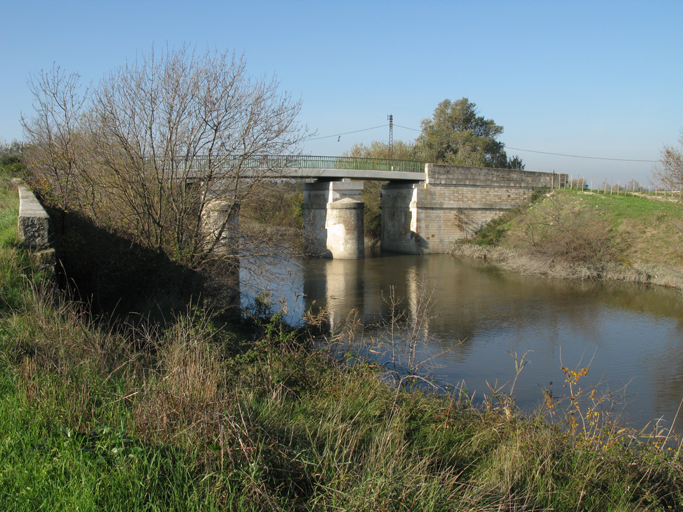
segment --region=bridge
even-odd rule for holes
[[[296,156],[263,156],[238,161],[224,160],[219,168],[234,170],[238,164],[244,177],[250,176],[309,180],[304,185],[303,217],[306,251],[313,256],[349,259],[364,258],[364,236],[362,191],[366,180],[383,181],[381,201],[381,246],[383,250],[409,254],[447,253],[457,240],[471,237],[488,222],[506,211],[528,202],[534,190],[540,188],[561,188],[567,183],[568,176],[564,174],[503,169],[452,166],[410,161],[344,157]]]
[[[216,172],[233,172],[238,168],[244,178],[248,176],[296,179],[326,179],[335,180],[344,179],[382,181],[425,181],[425,162],[389,159],[293,155],[270,155],[257,157],[234,159],[216,159],[212,162],[208,162],[206,157],[194,158],[192,162],[193,172],[199,179],[206,168]],[[176,164],[182,166],[182,160]]]

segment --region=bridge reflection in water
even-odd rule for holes
[[[440,366],[432,371],[440,379],[454,384],[464,380],[469,390],[479,396],[488,391],[487,382],[502,385],[514,379],[514,363],[509,353],[527,354],[531,364],[524,368],[515,390],[518,405],[526,409],[535,409],[542,397],[541,389],[554,382],[553,391],[562,393],[563,376],[560,365],[572,368],[590,366],[590,374],[582,380],[582,387],[600,386],[601,391],[610,390],[614,396],[627,384],[625,401],[619,404],[631,425],[641,428],[650,420],[660,417],[669,422],[673,420],[683,394],[683,304],[679,291],[624,283],[564,281],[524,276],[480,263],[464,262],[446,255],[411,256],[399,255],[361,260],[311,260],[300,262],[291,275],[297,295],[305,294],[304,300],[288,300],[290,306],[301,305],[299,312],[327,307],[334,329],[344,322],[351,310],[357,309],[364,324],[376,323],[390,315],[390,306],[381,298],[394,285],[396,296],[405,299],[400,306],[409,314],[416,314],[414,306],[420,294],[420,281],[426,280],[428,292],[433,292],[435,305],[426,328],[430,338],[418,356],[424,358],[448,350],[436,363]],[[683,427],[683,418],[678,417],[678,428]],[[369,335],[380,336],[376,328]]]

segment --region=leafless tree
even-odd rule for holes
[[[241,207],[262,180],[282,176],[282,162],[265,156],[295,154],[306,131],[296,121],[302,104],[280,90],[276,79],[252,78],[247,75],[245,60],[227,52],[207,52],[200,54],[187,46],[147,54],[110,72],[86,95],[78,96],[78,76],[65,74],[58,68],[31,78],[30,85],[35,98],[36,117],[23,121],[28,141],[35,148],[31,162],[36,176],[47,178],[58,196],[56,200],[64,210],[74,204],[110,228],[127,232],[145,246],[163,251],[175,259],[194,267],[203,265],[219,252],[236,254],[227,245],[236,238],[230,233]]]
[[[664,186],[670,190],[674,190],[683,191],[683,131],[679,139],[679,147],[665,145],[662,150],[660,160],[655,168],[654,173],[655,179],[661,182]]]
[[[67,74],[59,66],[54,66],[48,71],[42,71],[38,74],[30,76],[28,84],[33,95],[35,115],[28,119],[22,115],[22,123],[28,148],[24,153],[29,170],[38,178],[34,184],[53,204],[65,211],[75,208],[85,207],[83,200],[93,189],[93,181],[89,171],[89,152],[87,136],[83,129],[83,118],[88,99],[88,89],[81,93],[80,78],[77,73]]]

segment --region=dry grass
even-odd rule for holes
[[[659,203],[654,196],[607,196],[583,192],[555,191],[538,202],[511,214],[504,225],[497,228],[501,236],[496,245],[457,244],[452,251],[454,255],[488,260],[508,269],[532,275],[571,279],[606,279],[662,285],[683,289],[683,254],[678,248],[683,242],[683,211],[678,202]]]
[[[633,432],[570,425],[564,430],[547,422],[542,415],[524,418],[514,408],[514,399],[499,392],[483,407],[477,407],[463,390],[443,395],[388,385],[380,379],[385,369],[367,361],[345,366],[312,347],[305,332],[293,332],[276,317],[251,319],[240,336],[230,335],[195,308],[162,326],[139,321],[134,326],[92,319],[83,306],[67,300],[57,303],[30,282],[41,279],[29,263],[7,267],[28,277],[10,281],[23,298],[0,318],[0,492],[3,508],[18,510],[54,509],[275,510],[432,510],[436,511],[563,510],[667,510],[683,508],[681,453],[668,450],[676,440],[663,430],[636,447]],[[16,258],[19,249],[5,245],[0,258]],[[588,410],[563,409],[589,420]],[[553,411],[561,410],[562,401],[555,401]]]

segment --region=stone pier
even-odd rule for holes
[[[364,203],[359,200],[365,183],[358,181],[348,181],[322,181],[304,184],[303,219],[305,246],[306,253],[312,256],[340,259],[359,259],[364,258],[364,228],[363,217]]]

